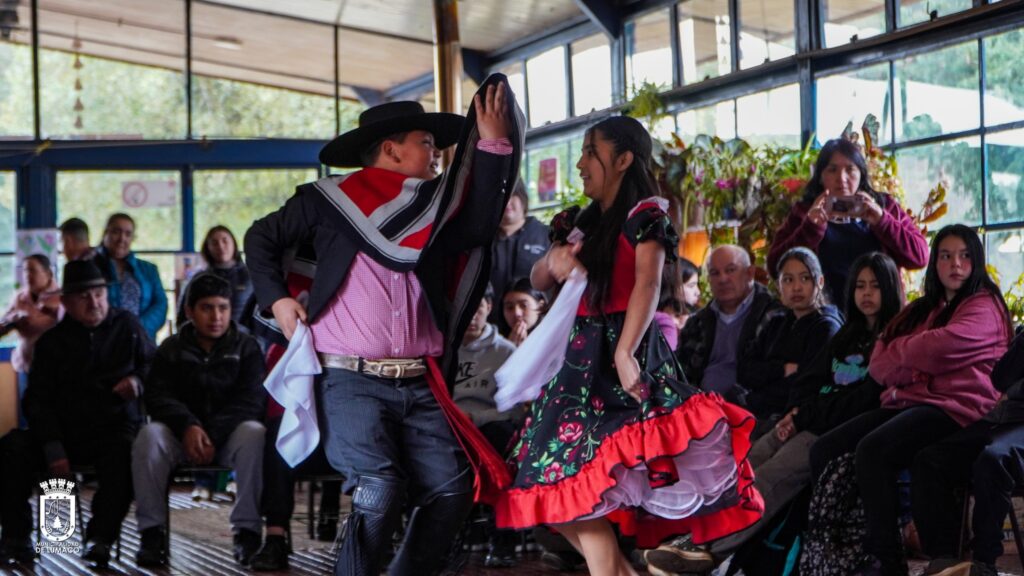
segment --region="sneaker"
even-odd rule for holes
[[[233,502],[237,499],[237,483],[232,480],[226,484],[225,491],[225,495]]]
[[[110,555],[110,545],[104,542],[98,541],[87,542],[85,550],[82,554],[82,558],[87,561],[92,562],[98,568],[107,568],[109,563]]]
[[[935,576],[999,576],[995,566],[976,561],[966,561],[957,564],[935,574]]]
[[[544,566],[553,570],[564,572],[576,571],[585,566],[585,559],[579,554],[575,552],[560,552],[544,551],[541,556],[541,561]]]
[[[707,573],[714,569],[716,563],[713,556],[702,546],[695,545],[689,535],[676,539],[653,550],[648,550],[644,556],[649,570],[652,568],[658,571],[668,573]]]
[[[164,543],[165,543],[164,531],[162,527],[151,527],[142,531],[141,536],[140,546],[136,556],[136,564],[140,567],[155,567],[164,566],[167,562],[167,555]]]
[[[25,538],[11,539],[0,539],[0,566],[20,564],[32,564],[35,560],[35,553],[30,538]]]
[[[286,570],[288,566],[289,547],[284,536],[274,535],[268,535],[263,545],[255,555],[251,558],[250,568],[255,571],[275,571]]]
[[[261,534],[247,529],[241,529],[233,535],[233,554],[236,561],[243,566],[248,566],[254,556],[260,548],[261,542]]]
[[[207,488],[202,486],[195,486],[191,494],[192,500],[197,502],[206,500],[207,501],[212,500],[212,495],[211,491]]]

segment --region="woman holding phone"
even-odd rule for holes
[[[865,158],[856,144],[841,138],[826,142],[819,155],[802,200],[794,205],[787,219],[777,232],[768,255],[769,272],[774,276],[781,256],[792,247],[803,246],[815,251],[822,265],[827,286],[835,302],[845,301],[844,289],[851,263],[863,254],[879,250],[891,257],[899,267],[910,269],[921,269],[928,263],[928,244],[921,231],[893,197],[876,191],[872,188]]]

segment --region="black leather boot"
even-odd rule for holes
[[[429,503],[415,509],[409,523],[403,543],[390,567],[389,574],[393,576],[432,576],[444,569],[452,556],[453,545],[472,507],[473,497],[468,493],[440,494]]]
[[[347,518],[343,531],[343,540],[335,568],[335,576],[378,576],[381,571],[381,559],[386,549],[391,546],[392,536],[400,522],[405,494],[405,482],[397,478],[361,476],[353,495],[352,506],[354,512]]]

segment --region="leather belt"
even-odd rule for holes
[[[427,371],[427,366],[422,358],[410,359],[393,359],[371,360],[356,356],[319,353],[318,356],[323,367],[328,368],[342,369],[378,377],[392,379],[414,378],[424,375]]]

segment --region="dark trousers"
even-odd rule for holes
[[[264,444],[262,509],[268,526],[281,527],[288,526],[294,511],[294,492],[295,478],[297,474],[325,475],[335,473],[334,469],[329,465],[321,443],[315,451],[295,468],[291,468],[281,456],[276,447],[276,440],[282,419],[278,417],[266,423],[267,429],[266,440]],[[325,482],[321,498],[321,514],[337,516],[340,502],[340,484],[333,482]]]
[[[816,479],[831,460],[845,453],[854,452],[858,487],[864,504],[867,527],[865,545],[868,551],[882,562],[884,574],[899,574],[907,572],[902,550],[902,540],[898,525],[899,505],[897,478],[901,471],[910,467],[916,454],[924,448],[960,429],[958,424],[938,408],[922,405],[901,410],[878,409],[862,414],[819,438],[811,450],[812,473]]]
[[[317,380],[318,416],[325,430],[324,446],[328,461],[346,477],[345,490],[350,492],[369,478],[364,496],[354,494],[354,516],[364,519],[359,537],[350,537],[339,556],[336,574],[346,570],[342,563],[351,561],[367,568],[367,574],[373,574],[386,546],[390,544],[392,526],[399,503],[389,495],[395,486],[403,486],[404,505],[414,509],[401,548],[389,572],[395,574],[432,574],[442,565],[469,509],[472,499],[473,476],[467,460],[425,378],[383,379],[345,370],[326,368]],[[367,497],[375,490],[385,490],[372,498]]]
[[[1024,483],[1024,423],[1002,424],[978,421],[917,454],[912,469],[912,496],[914,516],[925,552],[933,558],[957,556],[961,531],[963,499],[969,485],[975,499],[972,524],[974,534],[973,549],[976,560],[992,565],[1003,552],[1003,523],[1012,506],[1010,496],[1014,487]]]
[[[98,487],[90,506],[92,517],[85,531],[87,540],[111,543],[115,540],[133,499],[133,488],[131,470],[131,440],[121,433],[104,434],[100,431],[81,430],[67,435],[63,447],[72,466],[93,466],[96,472]],[[41,448],[29,432],[14,430],[0,441],[0,452],[4,461],[3,488],[0,499],[4,503],[0,507],[5,537],[20,537],[31,532],[32,522],[28,500],[31,496],[38,477],[46,475]]]

